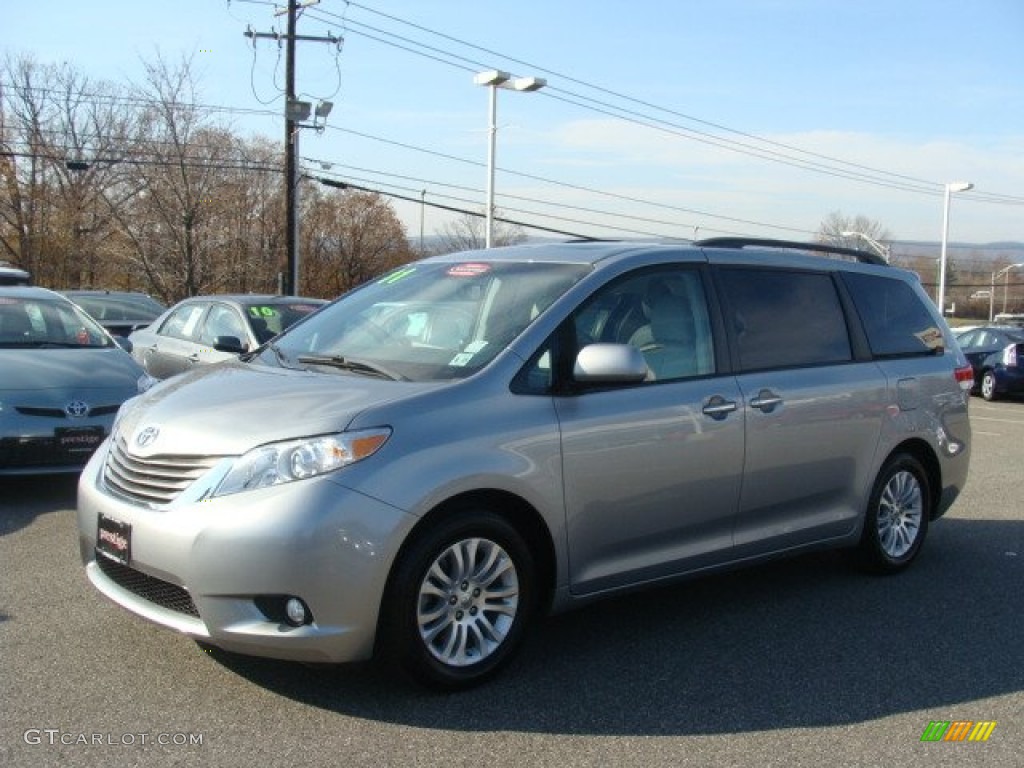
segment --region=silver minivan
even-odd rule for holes
[[[78,513],[81,553],[89,579],[101,593],[142,617],[229,651],[309,662],[342,662],[382,655],[427,685],[451,690],[483,681],[509,660],[533,617],[627,590],[815,548],[849,548],[873,571],[897,572],[916,558],[930,523],[947,511],[968,478],[970,367],[915,277],[862,252],[803,244],[729,239],[682,245],[594,242],[531,245],[434,257],[401,267],[346,295],[250,354],[163,382],[121,407],[110,439],[98,450],[80,479]]]

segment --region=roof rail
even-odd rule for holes
[[[698,247],[717,248],[731,248],[760,247],[809,251],[848,256],[865,263],[880,265],[889,265],[886,261],[876,254],[856,249],[820,243],[810,243],[795,241],[737,237],[718,237],[694,241],[694,245]]]

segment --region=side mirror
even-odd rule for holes
[[[218,351],[235,354],[241,354],[247,352],[247,347],[238,337],[232,336],[217,336],[213,345],[213,348]]]
[[[636,347],[626,344],[596,343],[585,346],[579,353],[574,366],[573,376],[577,382],[590,384],[635,383],[644,381],[648,375],[648,367],[642,354]]]

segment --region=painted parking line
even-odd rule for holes
[[[995,422],[1000,423],[1024,425],[1024,420],[1020,419],[1010,419],[979,416],[972,416],[970,418],[972,422],[977,421]]]

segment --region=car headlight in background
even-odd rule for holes
[[[236,460],[232,468],[213,492],[214,497],[223,496],[243,491],[272,486],[321,475],[349,465],[373,455],[390,437],[392,429],[385,427],[270,444],[253,449]]]
[[[138,378],[137,383],[138,393],[143,393],[156,384],[158,380],[147,373],[144,373]]]

